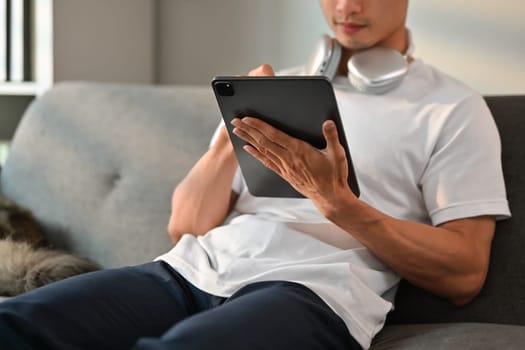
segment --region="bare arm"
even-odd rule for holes
[[[495,220],[490,217],[480,217],[451,221],[436,227],[419,223],[395,219],[371,207],[354,196],[347,183],[348,169],[344,150],[338,141],[337,131],[333,122],[324,122],[323,131],[328,146],[320,151],[306,143],[285,134],[258,119],[247,117],[232,121],[235,126],[234,133],[245,140],[251,146],[245,146],[245,150],[289,182],[293,187],[311,200],[326,217],[356,238],[381,260],[404,278],[421,287],[446,298],[459,305],[467,303],[478,293],[484,282],[488,268],[491,244],[494,232]]]
[[[494,234],[495,222],[494,218],[485,216],[451,221],[436,227],[419,223],[395,219],[356,199],[342,196],[333,200],[341,202],[334,205],[327,217],[351,234],[368,248],[381,260],[399,274],[412,283],[448,299],[457,305],[466,304],[479,293],[484,283],[488,269],[491,243]]]
[[[167,230],[172,241],[176,243],[184,233],[190,233],[196,235],[200,235],[221,224],[229,213],[237,198],[237,194],[231,190],[232,181],[238,164],[228,134],[223,126],[215,143],[200,159],[175,189],[172,198],[172,208]]]
[[[176,243],[184,233],[190,233],[196,235],[202,235],[223,222],[232,209],[238,198],[237,194],[230,189],[238,164],[231,141],[224,126],[220,132],[219,136],[214,144],[193,167],[185,178],[176,188],[172,197],[172,210],[167,230],[172,241]],[[273,69],[268,65],[264,65],[249,72],[249,76],[275,75]]]

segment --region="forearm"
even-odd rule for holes
[[[449,299],[457,304],[464,304],[477,294],[483,284],[487,271],[490,242],[493,230],[493,219],[489,217],[462,221],[462,225],[470,225],[469,230],[460,229],[455,230],[454,223],[446,224],[441,227],[435,227],[415,222],[395,219],[354,198],[346,196],[327,213],[327,217],[355,237],[383,262],[404,278],[416,285]],[[464,232],[474,232],[479,234],[475,237],[469,236]]]
[[[172,198],[172,209],[168,227],[169,234],[174,243],[185,233],[200,235],[221,224],[229,213],[233,201],[231,187],[237,166],[237,161],[230,143],[221,145],[220,140],[205,153],[176,188]]]

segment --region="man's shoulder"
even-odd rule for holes
[[[409,74],[409,79],[411,79],[411,88],[416,88],[420,94],[430,100],[439,101],[443,101],[444,103],[457,102],[470,99],[481,100],[482,98],[481,94],[461,80],[450,75],[439,68],[420,59],[416,59],[413,63],[414,67]]]

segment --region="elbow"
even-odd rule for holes
[[[174,245],[180,240],[182,236],[186,234],[190,234],[194,236],[198,236],[203,235],[211,228],[210,225],[203,224],[200,222],[193,222],[186,220],[181,220],[177,219],[173,213],[167,226],[167,232]]]
[[[169,237],[174,245],[177,244],[183,235],[192,231],[190,228],[191,226],[188,221],[181,220],[174,212],[172,212],[167,227],[167,232]]]
[[[171,217],[167,226],[167,232],[169,237],[173,244],[176,244],[179,240],[182,235],[182,233],[177,227]]]
[[[486,277],[486,273],[482,272],[476,272],[462,278],[461,281],[457,282],[457,286],[453,295],[449,296],[449,299],[455,306],[460,307],[464,306],[468,304],[475,299],[482,289],[484,285]]]
[[[460,296],[456,296],[450,299],[449,299],[452,304],[457,307],[462,307],[468,304],[474,299],[477,294],[467,294],[469,295],[464,294]]]

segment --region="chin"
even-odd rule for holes
[[[375,45],[375,41],[370,39],[368,34],[363,30],[362,32],[351,34],[343,33],[339,32],[338,34],[336,31],[336,38],[340,45],[347,49],[352,50],[360,50],[369,48]]]
[[[344,38],[343,40],[338,37],[337,40],[342,47],[346,49],[354,51],[355,50],[361,50],[369,48],[373,46],[374,45],[368,42],[359,40]]]

